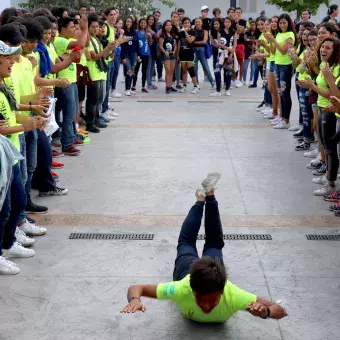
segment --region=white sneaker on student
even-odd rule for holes
[[[274,129],[288,129],[290,126],[290,124],[285,122],[282,118],[279,122],[278,120],[278,124],[274,126]]]
[[[313,158],[318,157],[319,153],[319,152],[318,148],[315,149],[311,151],[307,152],[304,153],[304,156],[308,158]]]
[[[291,127],[290,126],[289,131],[293,132],[300,131],[302,127],[300,126],[302,125],[296,125]]]
[[[4,256],[7,258],[17,257],[21,258],[25,258],[32,257],[35,255],[35,251],[33,249],[29,249],[24,247],[19,243],[18,242],[14,242],[14,243],[10,249],[6,250],[4,250]]]
[[[126,90],[125,93],[126,96],[131,96],[132,95],[130,90]]]
[[[26,235],[31,236],[40,236],[46,234],[47,230],[46,228],[36,226],[35,224],[31,223],[26,219],[24,224],[20,226],[20,228]]]
[[[35,242],[35,240],[34,239],[27,236],[26,235],[21,229],[17,227],[15,231],[15,235],[17,242],[18,242],[23,246],[30,246],[34,244]]]
[[[327,182],[324,186],[319,189],[315,190],[314,193],[315,196],[322,196],[329,195],[335,192],[336,191],[336,187],[331,187]]]
[[[130,92],[132,95],[136,95],[136,91],[130,90]]]
[[[216,185],[221,176],[221,174],[216,172],[217,173],[210,173],[206,176],[208,177],[202,181],[202,187],[203,187],[205,192],[207,193],[211,190],[216,188]]]
[[[316,184],[326,184],[328,181],[326,176],[324,174],[323,176],[315,178],[312,179],[312,182]]]
[[[235,87],[238,88],[239,88],[243,87],[243,83],[240,81],[236,81],[235,83]]]
[[[204,196],[205,198],[205,192],[202,188],[198,188],[195,193],[196,198],[198,199],[199,196]]]
[[[112,90],[111,96],[115,98],[121,98],[122,96],[122,94],[118,93],[115,89],[113,92]]]
[[[270,113],[266,114],[263,115],[263,118],[266,119],[275,119],[275,117],[271,111]]]
[[[0,274],[7,275],[15,275],[19,273],[20,271],[20,269],[12,262],[5,259],[4,257],[0,256]]]
[[[278,124],[278,122],[282,119],[278,117],[275,117],[274,119],[270,121],[270,124],[274,126]]]
[[[212,97],[216,97],[221,96],[221,92],[215,92],[209,95]]]
[[[231,94],[230,90],[227,90],[226,92],[226,96],[231,96]]]
[[[191,93],[194,94],[198,94],[200,91],[198,87],[194,87],[194,88]]]
[[[115,117],[112,116],[109,112],[110,111],[105,111],[105,112],[101,114],[101,116],[111,121],[115,120]]]
[[[119,112],[118,114],[115,110],[114,112],[114,109],[109,109],[108,112],[109,115],[115,118],[119,116]]]

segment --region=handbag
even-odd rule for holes
[[[207,42],[205,45],[205,57],[207,60],[211,58],[212,54],[212,48],[210,44],[210,43]]]

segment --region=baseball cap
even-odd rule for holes
[[[208,10],[209,10],[209,7],[205,5],[203,7],[202,5],[201,11]]]
[[[10,47],[2,41],[0,41],[0,55],[17,55],[21,54],[22,50],[21,46],[14,47]]]

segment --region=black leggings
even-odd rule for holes
[[[336,133],[336,129],[337,119],[334,113],[322,111],[324,109],[319,107],[318,124],[318,129],[320,137],[321,143],[325,149],[326,159],[326,163],[328,174],[328,181],[336,181],[338,172],[339,164],[339,160],[337,150],[338,139],[339,137]]]
[[[133,82],[133,87],[135,87],[137,82],[138,75],[141,63],[142,65],[142,88],[145,88],[146,80],[147,76],[147,72],[148,66],[149,56],[140,56],[141,60],[141,62],[137,62],[136,66],[135,66]]]

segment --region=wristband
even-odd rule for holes
[[[29,108],[30,112],[32,108],[32,103],[30,101],[29,103]]]
[[[132,296],[132,298],[131,296],[128,300],[128,304],[129,303],[134,299],[137,299],[141,301],[141,299],[137,297]]]
[[[269,319],[270,317],[270,309],[271,308],[267,307],[267,316],[265,317],[261,317],[261,319]]]

